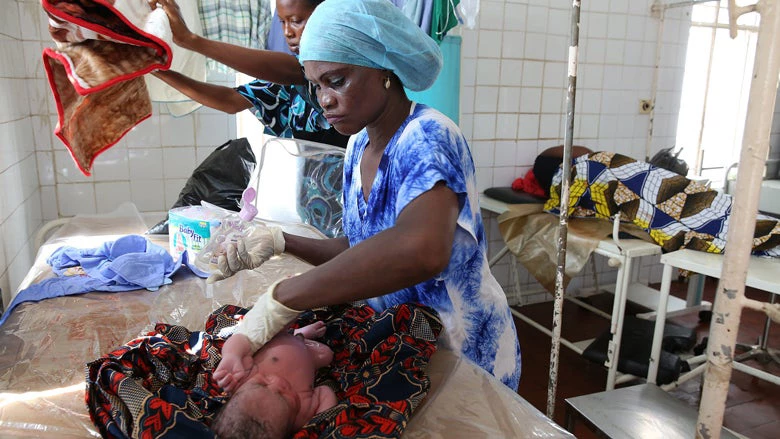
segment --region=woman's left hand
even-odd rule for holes
[[[165,12],[168,17],[173,38],[174,43],[184,48],[189,48],[190,41],[192,41],[196,36],[187,26],[182,14],[179,6],[175,0],[148,0],[148,1],[153,10],[160,6]]]

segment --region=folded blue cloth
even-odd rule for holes
[[[145,288],[155,292],[160,286],[172,283],[170,278],[183,264],[188,266],[195,274],[206,278],[208,274],[196,269],[189,261],[190,257],[186,253],[176,262],[165,249],[137,235],[128,235],[111,242],[107,242],[96,248],[85,249],[65,246],[58,249],[47,259],[57,277],[46,279],[19,292],[8,307],[0,320],[1,326],[14,308],[21,303],[94,291],[117,292],[134,290]],[[62,276],[67,269],[80,266],[83,270],[85,275]]]

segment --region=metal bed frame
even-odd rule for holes
[[[609,258],[609,265],[617,268],[617,278],[614,287],[604,286],[602,290],[613,290],[614,296],[612,312],[608,314],[573,296],[565,295],[564,299],[569,301],[611,320],[610,330],[611,336],[604,365],[608,370],[606,390],[614,389],[616,384],[624,383],[637,377],[627,374],[620,374],[617,369],[625,312],[626,302],[629,301],[657,311],[640,315],[645,318],[651,317],[657,312],[661,298],[658,291],[639,282],[638,275],[634,261],[637,257],[661,255],[661,247],[656,244],[637,239],[619,239],[619,217],[613,220],[613,237],[601,240],[593,253]],[[689,299],[685,300],[667,296],[663,309],[663,315],[670,315],[682,312],[690,312],[692,306],[698,308],[699,304],[707,307],[710,303],[697,301],[695,289],[689,289]],[[508,211],[508,204],[483,195],[479,196],[481,209],[498,214]],[[553,335],[551,331],[523,314],[513,307],[511,312],[520,319],[549,336]],[[575,342],[560,338],[560,343],[581,355],[591,340]],[[510,252],[508,246],[504,246],[488,263],[492,266]],[[516,278],[515,288],[519,291],[519,283]],[[510,263],[514,265],[518,262],[513,258]]]

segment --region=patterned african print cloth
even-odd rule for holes
[[[342,221],[343,207],[341,198],[343,183],[342,177],[343,169],[343,156],[332,155],[328,156],[323,155],[315,160],[304,160],[304,174],[299,193],[298,211],[301,221],[314,227],[330,238],[343,236]]]
[[[227,401],[211,374],[221,359],[220,351],[225,340],[215,336],[222,327],[235,325],[238,321],[233,317],[247,310],[227,304],[210,315],[204,332],[192,332],[181,326],[157,324],[154,331],[131,341],[87,365],[87,388],[85,400],[92,421],[104,438],[214,437],[208,428],[216,412]]]
[[[329,385],[336,392],[339,402],[336,406],[315,416],[293,437],[298,439],[327,437],[340,438],[400,438],[413,412],[427,394],[431,384],[426,372],[428,363],[436,348],[436,342],[442,327],[438,314],[432,309],[421,305],[403,304],[378,313],[368,306],[320,309],[305,313],[296,320],[301,327],[319,320],[328,322],[324,341],[334,352],[334,362],[330,370],[321,370],[314,385]]]
[[[236,91],[247,99],[254,107],[252,111],[265,127],[265,133],[274,135],[278,137],[292,138],[295,131],[303,131],[314,132],[329,129],[330,125],[322,115],[323,111],[316,100],[314,86],[310,81],[306,86],[294,85],[282,85],[257,79],[251,82],[237,87]]]
[[[266,48],[266,40],[270,28],[272,15],[270,0],[198,0],[198,6],[201,22],[202,34],[205,38],[224,42],[244,47],[262,49]],[[209,58],[208,63],[209,68],[216,69],[224,72],[230,70],[225,66]]]
[[[103,437],[114,438],[173,438],[214,437],[208,427],[226,398],[212,377],[212,372],[221,359],[220,352],[225,339],[216,336],[221,329],[235,325],[248,309],[226,304],[208,316],[205,331],[192,331],[180,326],[158,323],[153,332],[129,342],[87,365],[87,389],[85,397],[90,416]],[[321,320],[326,321],[326,333],[322,340],[335,351],[332,367],[319,371],[316,384],[330,384],[339,398],[339,405],[315,416],[295,437],[398,437],[404,429],[412,412],[427,393],[430,383],[425,371],[430,357],[435,351],[441,323],[433,310],[417,305],[405,304],[378,314],[367,306],[320,309],[303,313],[292,326],[299,327]]]
[[[622,219],[627,220],[647,231],[653,240],[661,246],[665,252],[686,248],[714,253],[724,252],[732,204],[732,196],[718,192],[701,183],[690,180],[678,174],[616,153],[598,152],[575,158],[572,169],[572,183],[570,187],[570,217],[585,217],[610,218],[619,212]],[[763,215],[758,215],[753,242],[753,255],[780,257],[780,225],[777,219]],[[549,198],[545,206],[546,211],[559,214],[562,170],[554,176]]]

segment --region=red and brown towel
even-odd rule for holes
[[[90,175],[93,161],[100,153],[114,145],[133,127],[151,115],[151,101],[142,75],[157,69],[167,70],[170,66],[172,58],[170,25],[163,9],[152,10],[146,0],[41,0],[42,5],[49,17],[49,31],[58,47],[43,49],[43,62],[57,106],[58,122],[55,133],[66,145],[79,169],[86,175]]]

